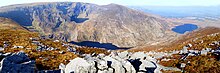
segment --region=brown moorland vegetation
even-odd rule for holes
[[[201,41],[196,40],[198,41],[192,41],[195,39],[203,39],[203,41],[204,43],[197,46],[197,50],[198,49],[200,49],[200,50],[204,48],[205,47],[207,48],[207,46],[204,46],[202,48],[202,45],[207,45],[207,43],[209,43],[213,41],[218,40],[219,38],[218,36],[212,37],[205,37],[205,36],[216,33],[220,33],[220,28],[214,27],[208,27],[204,28],[201,28],[198,30],[188,33],[185,35],[183,35],[177,38],[172,41],[163,43],[162,44],[154,45],[149,45],[142,47],[128,50],[131,51],[135,52],[140,51],[147,51],[145,52],[152,51],[156,51],[161,52],[165,51],[180,50],[182,49],[182,47],[190,43],[194,44],[200,42],[202,41],[200,40]],[[196,46],[192,47],[195,48]]]
[[[0,47],[3,47],[5,43],[6,45],[7,43],[7,47],[5,47],[4,51],[0,51],[1,52],[6,53],[10,52],[12,53],[22,51],[26,53],[30,59],[35,60],[36,62],[36,67],[40,70],[47,70],[58,69],[59,65],[62,63],[66,64],[71,60],[79,56],[71,52],[67,51],[67,47],[66,46],[62,46],[62,43],[67,43],[65,42],[55,42],[51,39],[40,39],[39,34],[34,32],[31,32],[25,29],[9,19],[5,18],[0,18]],[[90,54],[95,53],[99,54],[100,53],[108,54],[109,53],[105,50],[103,49],[84,47],[77,47],[76,49],[78,52]],[[38,52],[36,48],[38,47],[37,45],[32,43],[32,40],[29,38],[37,38],[40,43],[49,47],[58,48],[55,50],[51,50],[39,51]],[[24,46],[21,48],[12,48],[15,46]],[[63,53],[60,53],[60,51],[63,51]],[[74,47],[74,45],[71,46]]]
[[[180,68],[180,64],[185,62],[186,66],[183,70],[186,73],[199,73],[203,72],[212,73],[219,73],[220,71],[219,67],[220,67],[219,55],[213,54],[214,53],[209,53],[206,55],[193,56],[189,56],[185,59],[187,60],[181,60],[181,56],[183,55],[176,54],[171,57],[163,57],[167,59],[172,59],[168,61],[161,61],[158,63],[164,66],[172,67],[176,67]],[[179,45],[178,48],[177,50],[179,50],[183,48],[179,48],[184,46],[185,43],[186,46],[189,43],[192,44],[192,47],[188,48],[188,50],[201,50],[207,48],[212,48],[210,49],[214,50],[220,47],[220,44],[214,44],[214,42],[216,42],[220,41],[220,36],[219,32],[220,30],[216,28],[211,28],[207,29],[208,28],[201,30],[205,33],[202,34],[198,33],[196,33],[190,37],[197,35],[194,39],[191,39],[188,41],[183,44]],[[187,39],[188,37],[184,38],[182,39]],[[207,35],[202,35],[204,34],[209,34]],[[172,48],[171,49],[167,49],[167,50],[171,50]],[[212,30],[214,31],[211,32],[211,30]],[[207,31],[208,29],[209,31]],[[214,45],[211,45],[212,44]]]

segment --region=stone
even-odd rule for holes
[[[65,69],[65,73],[72,73],[70,72],[79,73],[90,73],[91,66],[87,61],[82,58],[78,58],[80,57],[76,58],[72,60],[67,64]]]
[[[126,58],[128,58],[129,53],[127,52],[129,51],[124,51],[119,53],[118,52],[118,56],[123,59]]]
[[[97,67],[95,66],[97,66],[95,61],[100,60],[92,57],[90,57],[92,56],[88,54],[88,55],[83,58],[90,64],[90,73],[96,73],[97,71]]]
[[[136,53],[132,54],[130,59],[142,59],[146,58],[147,54],[146,54],[143,52],[134,52]]]
[[[38,41],[32,41],[32,45],[33,44],[39,45],[41,43]]]
[[[144,60],[139,60],[143,63],[140,65],[140,67],[139,71],[147,72],[147,71],[151,73],[154,73],[154,71],[157,67],[155,63],[150,61]]]
[[[108,67],[113,68],[115,71],[115,73],[125,73],[125,69],[123,67],[122,63],[109,56],[106,56],[103,58],[106,62],[107,60],[107,63]]]
[[[187,65],[185,63],[181,63],[180,67],[183,68]]]
[[[107,62],[108,61],[99,60],[101,61],[96,61],[97,63],[97,68],[100,70],[107,70],[108,67]]]
[[[165,55],[161,53],[158,53],[154,55],[154,58],[157,59],[164,57]]]
[[[192,44],[188,44],[189,47],[192,47]]]
[[[213,48],[207,48],[204,50],[209,51],[213,50],[211,49]]]
[[[76,49],[68,46],[67,49],[68,51],[72,52],[76,52]]]
[[[61,71],[61,73],[64,73],[65,69],[65,66],[62,62],[59,66],[59,68]]]
[[[219,45],[219,41],[214,41],[213,43],[217,45]]]
[[[2,47],[0,47],[0,51],[4,51],[4,48]]]
[[[205,49],[201,50],[201,55],[208,55],[206,54],[210,51],[206,50],[203,50]]]
[[[9,55],[2,60],[0,64],[1,64],[0,70],[1,68],[1,73],[15,73],[13,72],[20,73],[34,73],[36,68],[35,67],[35,61],[31,61],[25,53],[21,52],[17,52],[19,53],[14,53],[11,55]]]
[[[64,54],[66,52],[62,51],[59,51],[60,54]]]
[[[148,60],[156,62],[156,59],[153,59],[156,57],[157,58],[165,56],[162,54],[153,54],[154,56],[154,58],[153,58],[149,56],[143,52],[137,52],[133,54],[132,54],[130,58],[130,59],[134,59],[132,60],[137,59]]]
[[[188,47],[184,46],[182,50],[180,50],[180,54],[187,54],[188,52],[187,48],[188,50]]]
[[[188,56],[197,56],[195,54],[191,53],[189,53]]]
[[[121,64],[123,64],[123,66],[125,69],[127,73],[136,73],[136,71],[132,64],[128,61],[125,61]]]
[[[8,56],[12,54],[13,53],[8,52],[8,53],[3,54],[4,56]]]
[[[105,54],[98,54],[99,59],[100,58],[104,58],[105,56]]]
[[[9,46],[9,44],[5,43],[3,44],[3,48],[5,48]]]
[[[61,42],[59,40],[55,40],[52,42]]]

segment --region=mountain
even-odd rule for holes
[[[117,46],[122,47],[133,47],[137,46],[141,44],[149,44],[164,40],[170,39],[177,34],[170,30],[169,24],[172,23],[161,18],[157,16],[152,15],[141,12],[119,5],[115,4],[103,5],[101,6],[93,4],[76,2],[75,3],[69,2],[54,2],[50,3],[38,3],[24,4],[5,6],[0,8],[0,16],[3,17],[10,18],[30,30],[38,31],[42,35],[48,36],[48,37],[56,39],[61,39],[69,42],[71,41],[78,42],[87,41],[91,41],[103,43],[111,43]]]

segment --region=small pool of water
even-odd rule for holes
[[[172,31],[173,31],[180,34],[184,34],[186,32],[190,32],[194,30],[198,29],[198,26],[194,24],[185,24],[177,26],[173,28],[172,27]]]

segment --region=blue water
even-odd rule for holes
[[[128,48],[124,48],[116,46],[111,43],[102,43],[90,41],[77,42],[71,41],[70,43],[81,46],[94,47],[100,48],[104,48],[110,50],[124,49],[130,49]]]
[[[193,31],[194,30],[198,29],[198,26],[193,24],[184,24],[182,25],[177,26],[173,28],[172,27],[172,31],[177,32],[175,33],[183,34],[188,31],[189,32]]]

